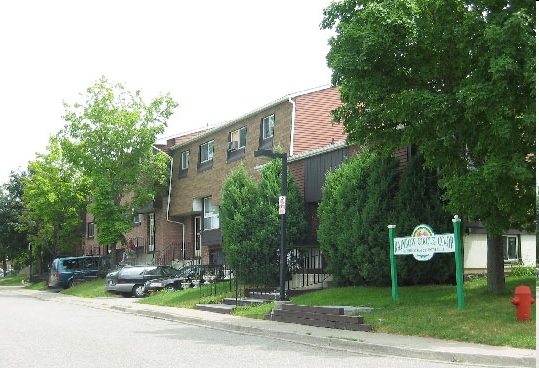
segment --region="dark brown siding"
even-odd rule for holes
[[[329,170],[333,170],[339,167],[348,156],[348,148],[344,148],[333,151],[316,156],[308,158],[304,160],[305,200],[308,202],[319,202],[322,198],[322,191],[321,189],[325,182],[326,174]]]
[[[301,195],[303,196],[305,195],[304,176],[304,166],[303,161],[304,160],[300,161],[293,162],[288,165],[291,176],[292,175],[294,182],[299,188]]]

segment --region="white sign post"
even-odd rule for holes
[[[279,196],[279,215],[282,215],[286,214],[286,196]]]

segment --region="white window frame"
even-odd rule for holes
[[[133,223],[136,224],[141,224],[142,222],[142,214],[138,213],[137,213],[133,215]]]
[[[513,262],[518,261],[521,259],[520,239],[518,235],[503,235],[503,248],[504,260]],[[514,253],[516,254],[516,258],[510,257],[509,255],[510,253]],[[510,247],[514,247],[514,252],[510,252]]]
[[[189,165],[189,150],[187,150],[182,152],[181,153],[181,160],[180,158],[181,166],[181,170],[187,170]]]
[[[95,223],[93,222],[89,222],[87,226],[87,237],[90,238],[94,238],[95,236]]]
[[[274,136],[274,131],[275,119],[274,114],[272,114],[262,119],[262,139],[268,139]]]
[[[153,252],[155,249],[155,213],[149,213],[148,216],[148,252]]]
[[[214,150],[214,141],[212,140],[200,145],[200,163],[208,162],[209,161],[213,160]]]
[[[203,202],[204,206],[203,213],[204,211],[204,230],[211,230],[220,228],[219,213],[219,207],[212,204],[211,197],[205,197]]]

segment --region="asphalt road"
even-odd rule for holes
[[[344,351],[339,351],[271,338],[221,330],[119,312],[109,308],[103,309],[70,303],[53,293],[40,297],[0,289],[0,367],[71,367],[81,368],[92,367],[157,367],[164,366],[187,367],[345,367],[378,367],[421,368],[426,367],[439,368],[463,365],[404,358],[374,356]],[[137,299],[120,299],[116,301],[127,307]]]

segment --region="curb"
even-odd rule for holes
[[[497,355],[488,355],[471,352],[453,352],[386,345],[357,341],[351,341],[340,338],[319,337],[278,330],[264,329],[252,326],[207,320],[164,312],[145,309],[135,309],[118,306],[111,306],[110,309],[135,315],[184,323],[198,326],[251,335],[262,336],[307,345],[342,351],[379,356],[389,356],[420,359],[448,363],[473,364],[497,367],[536,367],[536,359],[532,357],[520,357]]]

